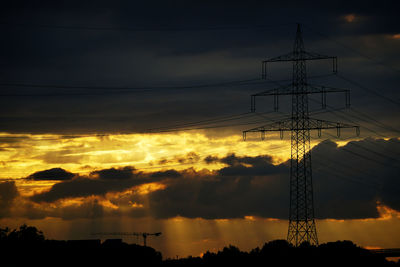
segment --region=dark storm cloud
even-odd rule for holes
[[[190,88],[183,90],[161,89],[138,92],[113,88],[105,89],[66,88],[65,86],[98,86],[125,87],[197,85],[259,77],[260,60],[282,54],[292,49],[295,27],[295,22],[302,22],[312,28],[304,28],[307,47],[323,54],[329,52],[344,57],[338,66],[349,72],[350,77],[356,74],[367,84],[384,87],[385,92],[396,94],[394,89],[396,73],[376,72],[377,66],[359,55],[334,42],[338,40],[346,45],[353,47],[385,64],[396,65],[399,60],[396,41],[387,37],[375,38],[372,34],[398,34],[397,1],[387,1],[377,4],[355,1],[351,3],[338,1],[328,5],[298,1],[268,2],[262,1],[197,3],[192,1],[159,1],[126,3],[106,1],[94,5],[80,2],[60,3],[45,1],[38,4],[21,1],[17,6],[1,8],[2,22],[0,26],[3,38],[0,71],[0,82],[60,85],[65,88],[40,87],[28,88],[1,86],[0,91],[2,96],[0,124],[3,130],[8,132],[53,133],[135,132],[155,127],[193,121],[219,115],[240,113],[248,110],[248,95],[275,86],[271,84],[238,86]],[[353,23],[346,22],[343,16],[355,13],[356,18]],[[397,117],[397,112],[388,112],[390,107],[384,107],[385,114],[378,116],[382,119],[389,114]],[[315,32],[321,32],[333,38],[332,42]],[[373,101],[370,94],[365,101]],[[285,77],[292,76],[289,71]]]
[[[167,177],[175,178],[183,176],[178,171],[174,170],[167,170],[165,171],[160,171],[152,173],[151,173],[150,177],[155,178],[169,178]]]
[[[120,180],[131,179],[135,177],[136,174],[134,174],[135,169],[132,167],[127,166],[119,169],[114,168],[99,170],[101,171],[95,171],[91,173],[91,175],[98,176],[99,179],[110,180],[115,180],[113,179]]]
[[[286,205],[288,202],[284,194],[288,184],[283,176],[266,176],[269,174],[264,174],[264,176],[217,176],[207,177],[197,176],[174,180],[169,183],[166,189],[153,192],[149,194],[149,210],[154,217],[161,218],[166,218],[178,216],[193,218],[199,217],[208,219],[225,218],[241,218],[247,215],[254,215],[264,217],[269,217],[286,218],[287,212]]]
[[[245,176],[243,175],[256,176],[279,174],[284,173],[287,169],[287,164],[273,165],[271,156],[242,157],[236,157],[233,153],[224,158],[220,159],[220,163],[224,163],[229,165],[229,167],[224,167],[217,172],[222,176]]]
[[[210,156],[205,157],[204,160],[207,164],[209,164],[214,163],[219,161],[219,158],[218,157],[209,155]]]
[[[52,186],[49,191],[37,194],[31,197],[32,200],[36,202],[53,202],[60,199],[78,197],[85,197],[94,195],[99,196],[103,196],[109,192],[115,192],[122,191],[131,187],[142,184],[156,181],[156,178],[151,179],[134,172],[134,168],[126,167],[119,169],[114,168],[97,171],[91,174],[95,177],[82,177],[78,176],[71,180],[58,183]]]
[[[76,175],[72,173],[65,170],[61,168],[52,168],[52,169],[41,171],[36,172],[27,177],[29,178],[27,179],[40,180],[69,180],[71,179]]]
[[[10,215],[10,210],[16,197],[18,197],[19,194],[16,186],[14,181],[9,181],[5,182],[1,182],[0,185],[0,218],[6,217]]]
[[[288,163],[276,166],[269,164],[269,157],[238,157],[230,155],[220,160],[230,165],[220,170],[217,175],[207,176],[196,175],[170,181],[166,189],[153,192],[149,195],[149,208],[155,217],[167,218],[175,216],[213,218],[236,218],[248,215],[286,219],[288,215],[289,183],[289,170]],[[314,190],[315,212],[317,218],[353,219],[360,218],[378,218],[377,202],[386,205],[396,210],[400,210],[400,182],[398,178],[398,170],[400,163],[396,158],[391,158],[391,154],[399,155],[400,149],[400,141],[395,138],[387,141],[368,139],[363,141],[351,142],[343,147],[339,147],[334,143],[328,140],[321,143],[313,149]],[[249,166],[250,162],[255,165]],[[229,176],[224,175],[229,172]]]
[[[377,201],[399,211],[400,209],[400,181],[398,178],[398,171],[400,164],[398,157],[400,150],[400,143],[399,139],[381,140],[365,139],[364,141],[352,142],[343,147],[338,147],[333,143],[329,141],[324,142],[317,146],[313,151],[313,157],[316,215],[324,218],[328,217],[337,218],[357,218],[374,217],[378,216],[376,205]]]
[[[165,218],[179,216],[194,218],[198,217],[210,219],[221,218],[241,218],[247,215],[282,218],[287,217],[287,211],[288,199],[285,193],[288,187],[288,182],[285,178],[289,171],[287,164],[273,165],[271,156],[241,157],[232,154],[219,159],[215,157],[206,157],[205,161],[217,161],[229,165],[213,173],[182,173],[183,178],[168,181],[166,189],[153,192],[149,194],[149,208],[154,217]]]

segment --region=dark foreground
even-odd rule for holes
[[[233,246],[226,247],[217,253],[206,252],[202,257],[193,257],[162,260],[162,254],[152,248],[133,244],[127,244],[118,239],[107,240],[103,242],[99,240],[71,240],[67,241],[53,240],[46,240],[41,232],[34,227],[24,225],[14,230],[7,229],[0,229],[0,266],[149,266],[153,265],[174,266],[227,266],[231,265],[248,266],[299,266],[303,265],[308,266],[400,266],[400,261],[396,263],[388,261],[383,257],[357,246],[350,241],[340,241],[322,244],[317,247],[306,244],[296,248],[290,245],[284,240],[277,240],[266,243],[262,248],[256,248],[249,252],[244,252]]]

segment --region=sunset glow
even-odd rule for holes
[[[159,221],[152,219],[153,211],[148,209],[150,205],[148,195],[153,192],[166,190],[169,186],[169,181],[151,182],[129,187],[119,192],[109,192],[101,196],[71,197],[59,200],[53,203],[36,203],[29,200],[32,196],[45,193],[59,182],[55,179],[43,180],[25,179],[35,172],[58,167],[93,180],[101,179],[102,170],[106,168],[120,168],[133,165],[138,173],[154,173],[158,171],[174,169],[192,175],[205,174],[213,176],[214,172],[228,166],[222,162],[205,160],[208,157],[223,158],[234,152],[237,157],[255,157],[267,154],[273,155],[272,162],[279,164],[290,158],[288,141],[272,138],[267,141],[252,140],[244,142],[238,135],[211,139],[202,133],[187,133],[155,135],[137,135],[83,136],[64,138],[58,135],[14,135],[2,133],[2,139],[12,139],[13,143],[3,143],[2,159],[5,172],[2,173],[2,180],[15,181],[20,195],[18,199],[19,204],[10,210],[16,217],[22,216],[13,223],[27,221],[24,214],[31,213],[28,217],[41,216],[41,220],[27,220],[37,223],[51,235],[50,225],[51,221],[61,217],[65,228],[81,216],[103,217],[102,221],[119,221],[120,228],[129,231],[131,222],[137,225],[138,221],[148,221],[140,227],[146,232],[150,222],[168,233],[160,243],[155,241],[154,246],[164,251],[172,258],[177,251],[183,256],[201,254],[205,246],[213,252],[228,244],[235,243],[245,250],[261,245],[263,241],[281,238],[288,221],[275,218],[263,218],[250,213],[239,219],[223,218],[210,220],[199,218],[192,219],[179,216]],[[399,212],[377,201],[376,208],[380,217],[355,220],[332,219],[318,220],[319,230],[324,237],[321,241],[328,241],[337,238],[350,238],[365,246],[376,244],[398,246],[397,242],[385,243],[384,239],[378,241],[379,232],[367,238],[359,236],[358,233],[384,224],[389,226],[388,231],[397,231],[400,218]],[[345,148],[350,140],[337,142],[338,148]],[[250,169],[254,166],[243,161],[242,166]],[[100,223],[99,229],[106,230],[109,225]],[[55,238],[67,238],[59,234],[53,234]],[[2,219],[5,224],[8,219]],[[313,146],[319,144],[314,141]],[[133,240],[126,240],[130,242],[137,242]]]
[[[1,145],[3,150],[0,156],[3,166],[0,178],[8,178],[15,179],[25,177],[34,172],[55,167],[61,167],[75,173],[87,174],[98,169],[111,167],[132,166],[144,172],[167,168],[184,169],[188,167],[214,169],[221,168],[222,164],[206,164],[203,159],[208,156],[221,157],[233,153],[239,156],[247,155],[254,156],[274,153],[276,162],[282,162],[290,157],[290,152],[287,140],[280,140],[275,138],[268,142],[262,142],[256,138],[244,142],[240,135],[212,139],[201,133],[153,134],[144,135],[138,134],[125,135],[89,136],[64,137],[59,135],[22,135],[1,133],[0,138],[13,141],[9,143],[5,142]]]
[[[110,249],[163,263],[196,262],[213,262],[232,254],[253,265],[277,265],[268,254],[270,249],[278,251],[311,255],[319,262],[336,258],[336,248],[353,248],[358,256],[384,261],[383,255],[400,255],[400,103],[399,2],[390,1],[376,5],[366,1],[350,1],[331,4],[283,1],[238,2],[154,1],[101,1],[93,5],[84,1],[40,1],[40,4],[24,0],[17,5],[7,2],[1,7],[0,120],[0,246],[18,254],[20,242],[40,242],[36,250],[47,251],[47,246],[61,251],[46,258],[48,264],[53,264],[53,258],[65,258],[64,246],[85,253],[89,262],[109,263],[106,259],[125,259],[107,253],[94,257],[76,244]],[[25,257],[7,255],[9,266],[33,257],[32,249]],[[286,264],[301,263],[288,256]],[[366,251],[360,248],[382,248],[382,251]],[[111,260],[110,265],[122,265]]]

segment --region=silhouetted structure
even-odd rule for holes
[[[168,259],[163,262],[163,265],[172,266],[266,266],[365,266],[400,266],[400,262],[395,263],[387,261],[384,257],[375,254],[365,249],[358,247],[350,241],[342,241],[332,242],[315,246],[305,242],[296,247],[284,240],[275,240],[265,244],[262,248],[256,248],[248,252],[240,251],[237,247],[230,245],[215,253],[211,252],[207,252],[201,257],[190,257],[179,259]]]
[[[143,237],[143,246],[147,246],[147,237],[150,236],[159,236],[163,233],[159,232],[154,233],[140,232],[112,232],[106,233],[100,232],[102,233],[92,233],[92,235],[105,236],[109,235],[116,236],[132,236]]]
[[[46,240],[43,234],[34,227],[24,225],[14,230],[0,228],[0,266],[90,266],[151,266],[155,265],[176,266],[227,266],[231,265],[248,266],[284,266],[288,265],[327,266],[400,266],[400,262],[396,263],[388,262],[383,256],[357,246],[350,241],[338,241],[315,246],[305,242],[296,247],[284,240],[275,240],[264,244],[261,249],[257,247],[249,252],[240,251],[237,247],[231,245],[215,253],[207,251],[202,257],[194,257],[190,256],[186,258],[162,260],[161,253],[156,251],[152,248],[143,246],[126,244],[120,239],[109,239],[103,242],[97,239],[64,241],[58,240]]]
[[[162,264],[162,254],[150,247],[124,243],[121,239],[110,239],[103,242],[99,239],[79,240],[70,240],[66,241],[60,240],[46,240],[41,232],[34,227],[30,227],[23,225],[18,230],[0,229],[0,249],[1,253],[0,266],[101,266],[121,266],[130,265],[145,266]]]
[[[298,246],[304,242],[318,245],[318,241],[316,227],[314,217],[312,176],[310,142],[310,130],[318,130],[319,136],[322,129],[336,129],[339,137],[341,128],[351,128],[356,127],[358,134],[358,126],[347,125],[347,124],[315,119],[309,117],[308,101],[308,95],[317,93],[322,94],[322,107],[326,108],[326,93],[341,92],[345,92],[346,96],[346,105],[349,106],[349,91],[347,90],[309,84],[307,81],[306,66],[306,60],[333,59],[333,72],[337,73],[337,61],[336,57],[322,55],[315,53],[305,52],[300,24],[298,24],[296,36],[293,51],[287,54],[263,61],[262,68],[263,79],[267,77],[267,63],[276,62],[293,62],[293,73],[292,84],[252,95],[251,98],[251,111],[255,112],[255,100],[257,96],[274,96],[274,108],[278,111],[278,97],[281,95],[290,95],[292,98],[292,115],[286,119],[248,130],[243,132],[243,136],[245,140],[247,132],[260,132],[263,140],[265,137],[265,132],[280,132],[282,138],[285,131],[291,132],[290,204],[289,225],[287,238],[288,242]]]

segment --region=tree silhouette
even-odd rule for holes
[[[10,232],[8,228],[5,229],[6,234],[6,239],[11,242],[33,243],[44,242],[45,238],[42,231],[39,231],[36,227],[30,226],[25,225],[27,224],[23,224],[23,225],[19,227],[19,230],[15,229]]]
[[[274,266],[297,265],[318,266],[400,266],[400,261],[397,263],[389,262],[384,258],[358,246],[350,241],[339,241],[326,243],[316,246],[305,243],[296,248],[285,240],[275,240],[265,243],[261,249],[257,247],[248,252],[242,251],[236,246],[230,245],[215,253],[208,251],[201,257],[194,257],[190,256],[186,258],[162,260],[162,254],[150,247],[124,243],[121,239],[113,239],[102,242],[98,239],[86,240],[46,240],[44,234],[36,228],[25,224],[16,229],[0,228],[0,266],[69,266],[121,266],[125,265],[142,266],[162,265],[167,266],[227,266],[231,265],[248,266]]]

